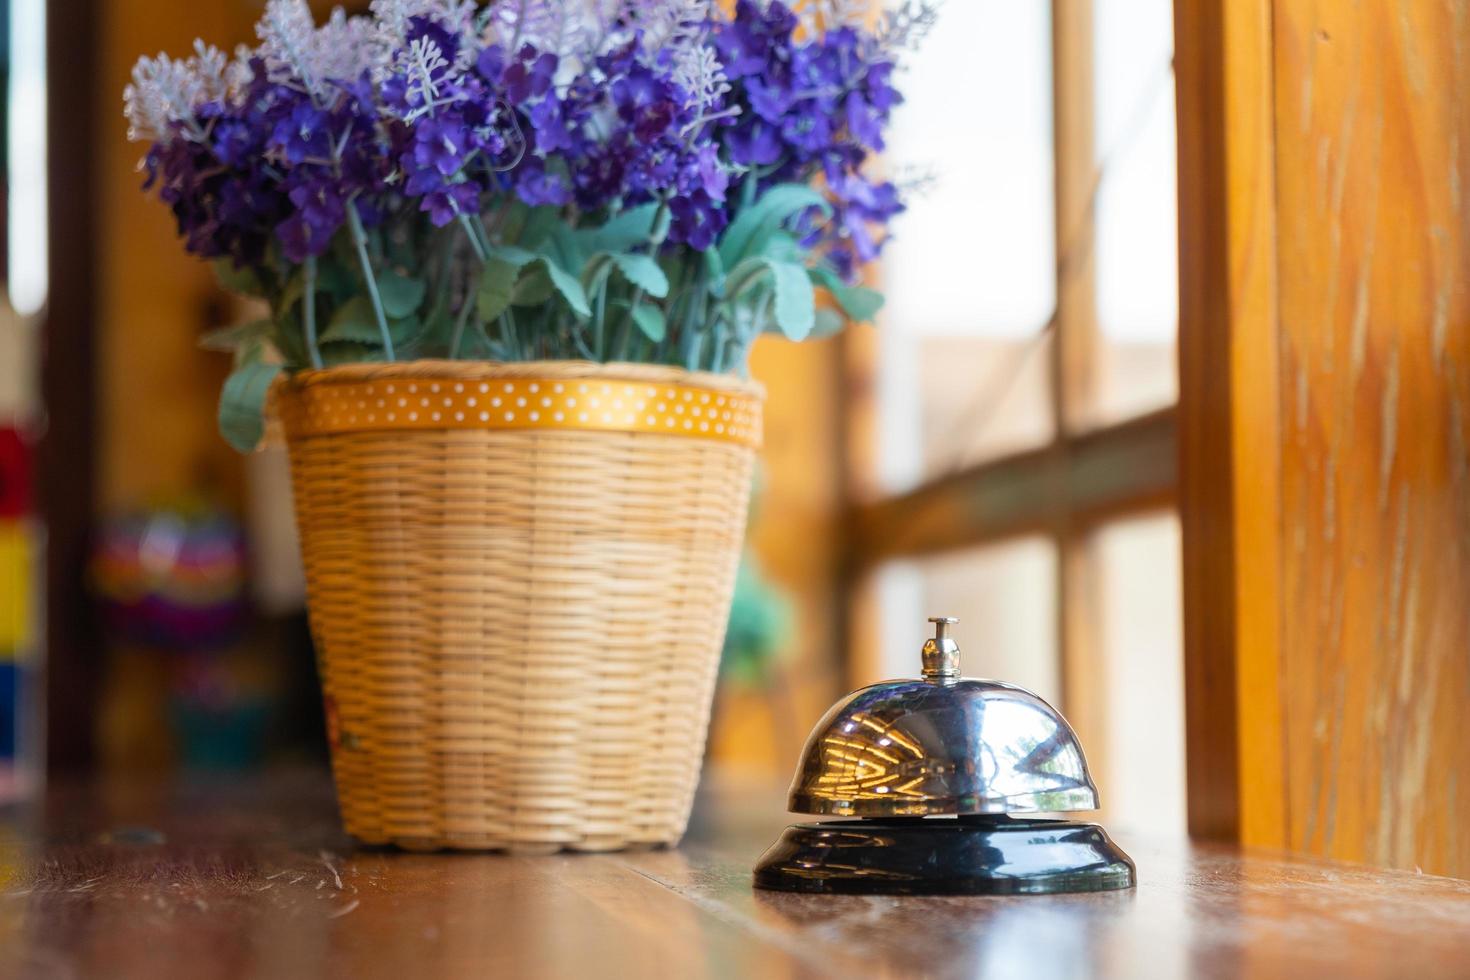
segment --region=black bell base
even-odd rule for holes
[[[1047,894],[1125,889],[1136,886],[1136,866],[1099,825],[1058,820],[1013,818],[1002,816],[838,820],[791,825],[757,863],[753,882],[760,889],[823,894],[961,895]]]

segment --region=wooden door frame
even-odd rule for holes
[[[48,205],[48,289],[41,342],[41,396],[47,424],[38,451],[37,490],[38,510],[46,529],[44,588],[44,698],[45,762],[48,773],[84,769],[94,763],[97,675],[100,668],[97,621],[85,580],[94,517],[97,428],[96,322],[98,201],[96,170],[99,99],[100,16],[97,0],[50,0],[46,5]]]
[[[1278,438],[1280,432],[1272,20],[1272,0],[1175,0],[1175,46],[1178,110],[1180,269],[1180,501],[1183,555],[1188,806],[1192,836],[1275,846],[1286,844],[1280,676],[1281,638],[1280,608],[1281,484]]]

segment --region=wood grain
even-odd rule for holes
[[[787,820],[771,791],[712,777],[704,789],[691,837],[679,850],[545,858],[420,854],[356,849],[339,834],[325,775],[301,773],[255,781],[208,784],[118,784],[56,788],[43,806],[0,816],[0,976],[244,978],[248,977],[562,977],[1089,976],[1104,978],[1264,975],[1457,977],[1470,956],[1470,882],[1118,835],[1139,865],[1137,892],[1002,898],[823,897],[756,892],[749,868]]]
[[[1470,745],[1463,726],[1470,682],[1470,280],[1470,209],[1464,199],[1470,165],[1470,2],[1330,4],[1278,1],[1274,20],[1280,256],[1282,459],[1283,680],[1290,843],[1315,853],[1470,876]]]
[[[1177,4],[1180,81],[1183,497],[1192,828],[1201,833],[1380,864],[1470,876],[1470,747],[1462,730],[1470,690],[1470,283],[1470,212],[1463,199],[1470,138],[1470,2],[1320,4],[1305,0]]]
[[[1191,832],[1202,837],[1280,846],[1286,844],[1280,744],[1279,468],[1276,375],[1277,291],[1270,0],[1208,0],[1175,3],[1180,193],[1180,499],[1183,541],[1189,818]]]

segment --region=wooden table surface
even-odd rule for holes
[[[1116,836],[1138,863],[1137,892],[1014,898],[817,897],[756,892],[750,886],[750,866],[787,820],[769,796],[734,787],[704,791],[689,838],[678,850],[589,856],[424,855],[355,849],[337,828],[328,782],[316,774],[296,773],[240,784],[128,785],[53,790],[36,808],[0,812],[0,976],[119,977],[593,977],[994,976],[1001,977],[1470,976],[1470,882]]]

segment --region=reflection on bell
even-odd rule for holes
[[[1098,809],[1098,795],[1075,734],[1062,716],[1035,694],[1005,683],[960,677],[958,645],[946,634],[954,618],[933,618],[937,634],[923,646],[923,679],[882,682],[852,693],[831,708],[809,736],[788,798],[791,812],[860,818],[791,825],[755,866],[756,887],[801,892],[887,894],[998,894],[1094,891],[1134,887],[1135,865],[1098,825],[1012,815]]]

